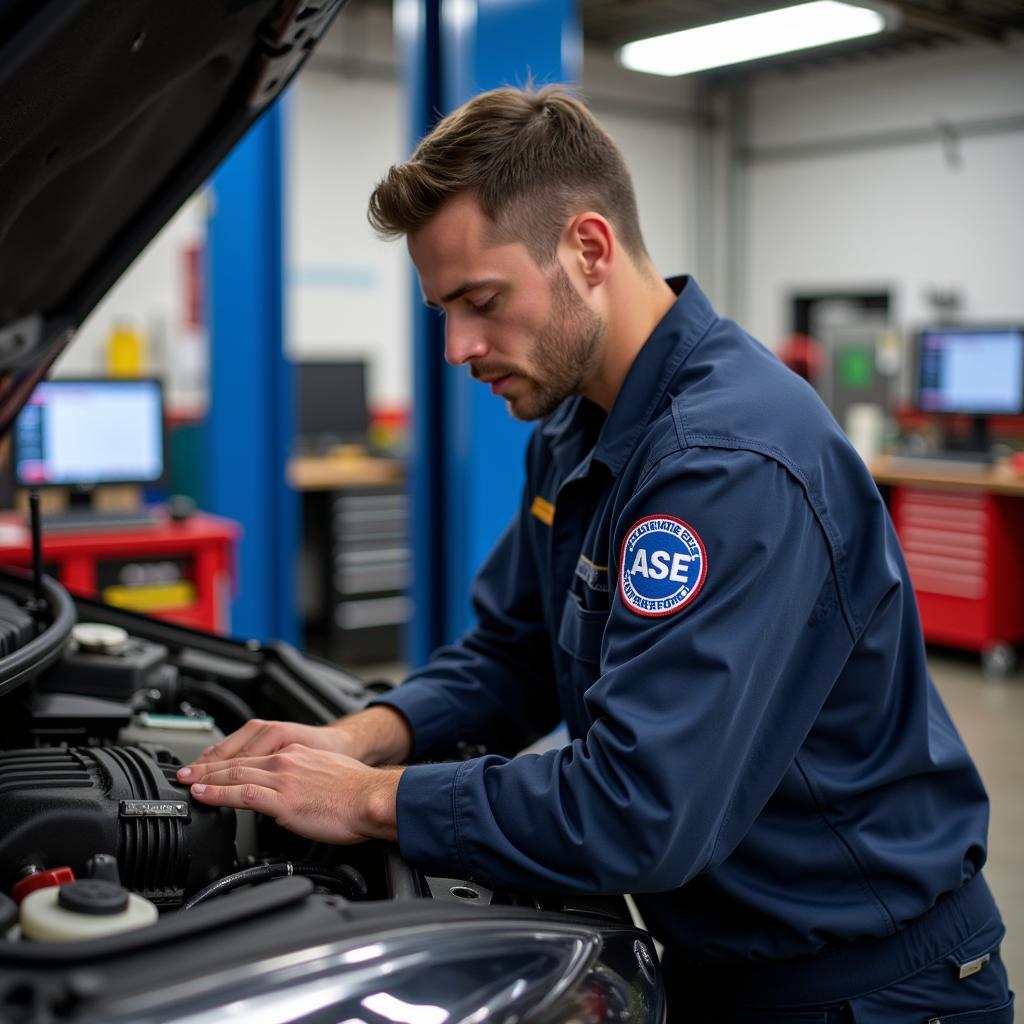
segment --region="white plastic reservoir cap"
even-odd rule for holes
[[[102,651],[112,651],[124,645],[129,640],[129,634],[123,628],[102,623],[82,622],[73,626],[71,636],[80,646],[89,650]]]
[[[41,942],[81,941],[140,929],[156,923],[159,915],[155,904],[136,894],[125,892],[125,908],[114,913],[107,912],[108,908],[99,913],[71,910],[61,905],[60,894],[61,887],[51,886],[31,892],[22,902],[20,909],[20,922],[23,935],[30,940]],[[70,884],[71,886],[110,885],[90,880]]]

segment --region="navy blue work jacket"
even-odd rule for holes
[[[415,733],[415,759],[442,757],[456,739],[471,739],[507,756],[566,719],[571,743],[548,753],[412,766],[405,771],[396,798],[402,856],[431,873],[512,888],[634,894],[649,928],[666,944],[715,963],[813,953],[833,941],[890,934],[978,873],[985,859],[988,806],[982,783],[929,678],[914,594],[888,514],[868,471],[813,390],[734,323],[718,317],[693,278],[670,281],[679,298],[641,349],[608,416],[583,398],[568,399],[531,437],[522,506],[476,578],[473,596],[478,624],[382,701],[403,712]]]

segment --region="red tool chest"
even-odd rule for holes
[[[45,533],[43,543],[43,568],[76,595],[98,598],[116,606],[153,615],[176,624],[225,634],[230,628],[229,613],[234,574],[234,547],[241,529],[235,522],[206,514],[196,514],[183,521],[160,520],[151,524],[117,528],[95,528]],[[31,565],[30,534],[20,517],[0,516],[0,565],[26,567]]]
[[[898,485],[890,490],[890,508],[912,578],[926,641],[978,651],[991,656],[1024,640],[1024,500],[978,490],[947,490],[914,485]]]

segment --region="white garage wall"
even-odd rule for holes
[[[345,11],[294,86],[286,146],[286,351],[295,360],[365,359],[368,364],[368,389],[371,403],[380,406],[407,405],[411,388],[408,343],[411,289],[405,245],[378,241],[366,221],[366,204],[373,187],[391,164],[403,158],[406,150],[406,116],[404,92],[395,68],[389,12],[375,8],[353,8]]]
[[[632,73],[618,66],[610,53],[587,51],[584,56],[582,89],[588,104],[622,150],[634,179],[642,230],[651,258],[665,276],[693,271],[696,261],[696,143],[692,117],[694,87],[692,79],[669,79]]]
[[[788,329],[788,296],[795,291],[890,287],[900,325],[907,329],[934,315],[926,295],[933,289],[955,290],[963,299],[962,316],[984,320],[1024,319],[1024,242],[1024,47],[1019,39],[1010,47],[949,47],[933,53],[786,78],[777,75],[754,86],[749,100],[753,159],[748,168],[744,309],[740,311],[750,329],[771,345]],[[937,136],[904,145],[805,154],[780,148],[851,137],[932,129],[941,123],[951,127],[944,143]],[[1003,131],[957,137],[957,124],[1002,121]]]
[[[665,276],[693,271],[696,252],[695,219],[695,192],[691,169],[694,164],[694,145],[691,128],[640,117],[632,117],[618,113],[604,113],[597,102],[594,111],[624,153],[634,180],[642,230],[647,248],[656,267]]]
[[[95,376],[107,373],[107,343],[111,330],[121,323],[142,335],[145,346],[146,371],[164,379],[168,406],[179,415],[201,411],[208,373],[205,333],[187,325],[187,249],[202,245],[206,231],[206,206],[203,192],[189,200],[140,255],[83,324],[74,340],[55,365],[54,374],[61,376]]]

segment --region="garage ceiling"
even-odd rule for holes
[[[982,42],[999,47],[1013,31],[1024,31],[1024,2],[1016,0],[889,0],[888,6],[899,11],[902,22],[897,29],[866,38],[703,73],[718,78],[749,74],[751,70],[775,69],[809,70],[853,62],[872,61],[898,54]],[[581,0],[585,42],[598,47],[615,48],[634,40],[787,6],[784,0],[635,0]]]

